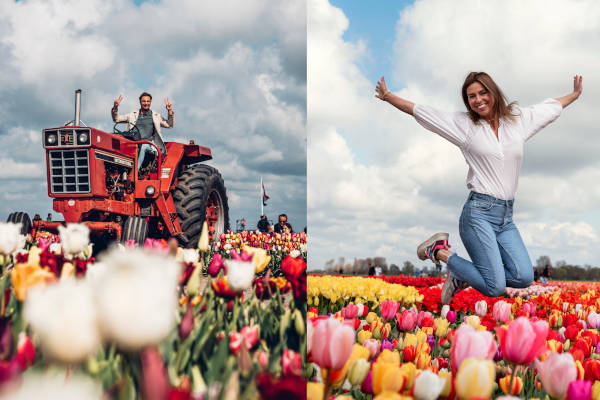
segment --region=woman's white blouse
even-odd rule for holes
[[[466,182],[470,190],[506,200],[513,199],[517,189],[519,174],[522,163],[524,142],[560,116],[562,109],[561,103],[555,99],[550,98],[539,104],[529,107],[521,107],[513,105],[512,112],[517,115],[514,121],[506,120],[500,120],[497,139],[489,123],[482,120],[478,123],[474,123],[466,112],[442,112],[424,105],[414,105],[413,114],[417,122],[427,129],[443,137],[460,148],[469,167]]]

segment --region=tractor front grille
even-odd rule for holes
[[[51,193],[56,194],[71,194],[90,193],[89,149],[74,149],[72,150],[50,150],[49,152]]]

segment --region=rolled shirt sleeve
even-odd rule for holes
[[[416,121],[426,129],[439,135],[459,147],[463,147],[467,140],[467,133],[468,121],[464,121],[469,117],[463,112],[443,112],[428,106],[418,104],[414,106],[413,115]]]
[[[561,103],[557,100],[552,98],[548,98],[541,103],[528,107],[519,108],[521,122],[523,128],[522,132],[524,136],[524,140],[528,140],[545,127],[556,120],[561,114],[563,109]]]

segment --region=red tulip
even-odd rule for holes
[[[306,262],[300,257],[295,258],[288,255],[282,260],[281,265],[281,270],[288,279],[295,279],[302,275],[306,269]]]
[[[591,358],[586,360],[583,364],[584,369],[585,373],[585,379],[593,382],[600,379],[600,360],[596,359],[591,359]]]
[[[31,365],[32,365],[35,359],[36,351],[35,347],[33,343],[29,337],[24,332],[20,332],[18,340],[16,358],[21,370],[25,370]]]
[[[540,320],[533,323],[528,319],[524,317],[519,317],[509,324],[508,329],[504,328],[496,328],[497,335],[499,339],[502,353],[506,360],[512,362],[519,364],[529,364],[540,354],[544,351],[548,328],[548,322]]]
[[[417,354],[416,355],[416,350],[414,346],[410,345],[405,347],[404,347],[402,351],[403,358],[403,362],[412,362],[415,358]]]
[[[342,310],[342,317],[346,319],[354,319],[357,315],[359,310],[357,305],[353,304],[349,304],[347,305]]]

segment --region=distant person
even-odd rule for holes
[[[547,283],[549,279],[549,277],[551,273],[551,268],[549,264],[546,264],[542,272],[541,282],[543,283]]]
[[[265,214],[263,214],[257,224],[257,228],[258,228],[260,232],[265,233],[269,232],[269,225],[267,217]]]
[[[285,214],[280,214],[278,218],[278,222],[274,227],[274,232],[277,233],[283,233],[283,229],[286,224],[289,228],[290,233],[294,233],[293,232],[292,226],[287,222],[287,215]]]
[[[375,267],[372,265],[370,265],[368,271],[368,275],[371,276],[375,276]]]
[[[375,276],[381,276],[382,274],[382,267],[378,265],[376,265],[375,268]]]
[[[538,269],[536,268],[534,268],[534,281],[537,282],[539,281],[540,277],[540,273]]]

